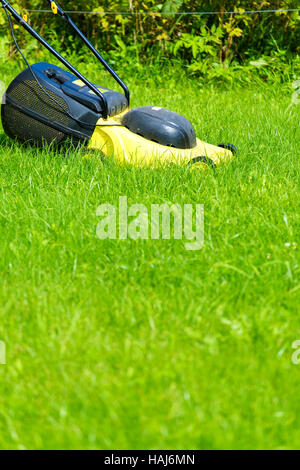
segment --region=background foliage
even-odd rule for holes
[[[67,1],[61,0],[61,4],[65,9],[75,11],[93,11],[95,15],[77,14],[74,18],[79,25],[100,49],[108,54],[113,64],[128,63],[134,59],[138,63],[155,63],[172,59],[181,63],[188,67],[189,71],[200,76],[218,77],[225,74],[229,65],[237,67],[242,64],[247,64],[264,77],[272,73],[280,73],[282,63],[289,63],[300,54],[300,12],[289,12],[254,14],[245,14],[244,10],[291,9],[299,7],[296,0],[278,0],[271,2],[264,1],[234,0],[225,2],[218,0],[207,0],[200,3],[194,0],[168,0],[159,2],[152,0],[107,0]],[[30,12],[30,22],[58,47],[68,49],[67,53],[85,54],[85,50],[81,52],[81,45],[68,30],[62,20],[49,13]],[[48,8],[46,0],[20,0],[12,4],[19,9],[24,8],[30,10],[44,10]],[[37,52],[36,43],[30,40],[24,31],[18,30],[17,34],[23,47]],[[8,41],[8,30],[5,17],[1,15],[1,29],[2,41]],[[179,15],[183,12],[216,11],[218,15]],[[234,11],[239,13],[227,15],[224,11]],[[104,12],[129,13],[109,15]],[[11,44],[10,55],[14,54],[14,48]],[[139,15],[132,13],[144,13]]]

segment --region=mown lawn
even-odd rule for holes
[[[300,366],[292,363],[292,343],[300,337],[300,278],[299,128],[300,106],[290,106],[292,90],[288,85],[226,88],[199,85],[198,80],[185,80],[184,75],[181,80],[158,81],[147,79],[146,84],[132,80],[134,105],[159,105],[182,113],[194,123],[199,137],[211,143],[232,142],[241,150],[233,163],[216,171],[192,172],[187,168],[139,169],[119,166],[96,155],[88,159],[78,152],[58,153],[48,149],[38,151],[17,145],[1,134],[0,183],[0,339],[7,344],[7,365],[0,365],[0,448],[196,449],[263,448],[300,448],[300,405],[299,396]],[[196,203],[205,205],[205,244],[201,251],[187,251],[182,240],[99,240],[96,236],[96,208],[103,202],[118,204],[119,195],[127,195],[129,204]]]

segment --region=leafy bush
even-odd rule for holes
[[[260,2],[245,0],[231,0],[225,3],[220,0],[205,0],[200,4],[195,0],[164,0],[160,3],[150,0],[141,1],[137,0],[103,0],[99,6],[99,0],[75,0],[65,1],[61,0],[61,4],[65,9],[73,11],[92,11],[92,16],[81,13],[73,16],[78,24],[100,49],[105,51],[109,54],[111,62],[126,64],[133,56],[140,62],[155,63],[165,58],[178,60],[187,66],[191,72],[200,75],[220,73],[221,69],[226,70],[229,64],[237,66],[243,63],[253,62],[252,67],[260,73],[280,62],[288,62],[300,53],[300,12],[288,12],[253,14],[245,14],[245,10],[284,9],[292,9],[298,7],[297,0],[277,0],[271,3],[264,0]],[[61,19],[49,13],[30,12],[30,22],[58,47],[68,49],[68,53],[75,52],[81,55],[81,44],[74,40],[74,36]],[[44,10],[48,8],[46,0],[19,0],[12,3],[18,10],[22,7],[29,10]],[[24,48],[31,44],[27,34],[19,28],[16,32]],[[2,41],[7,39],[8,31],[6,20],[2,14],[1,19],[1,30]],[[219,12],[215,15],[181,15],[180,12],[196,12],[200,10]],[[233,11],[237,14],[225,14],[225,11]],[[10,54],[15,51],[11,45]],[[107,14],[108,11],[116,14]]]

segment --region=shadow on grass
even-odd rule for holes
[[[41,151],[46,151],[47,154],[59,154],[67,156],[73,152],[82,153],[87,151],[86,145],[83,143],[73,142],[72,140],[68,140],[61,143],[54,143],[56,142],[48,143],[45,141],[41,146],[34,142],[23,142],[19,140],[8,137],[5,133],[0,133],[0,147],[4,146],[9,147],[13,149],[16,146],[26,149]]]
[[[0,146],[9,144],[13,145],[14,143],[14,141],[3,133],[1,133],[0,136]]]

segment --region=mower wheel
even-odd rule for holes
[[[221,143],[217,145],[219,146],[218,147],[226,149],[232,152],[233,156],[234,155],[237,153],[237,149],[233,144],[227,143]]]
[[[203,166],[204,167],[209,167],[215,169],[216,167],[216,166],[212,159],[209,158],[205,156],[200,156],[193,159],[189,162],[189,165],[197,167]]]

